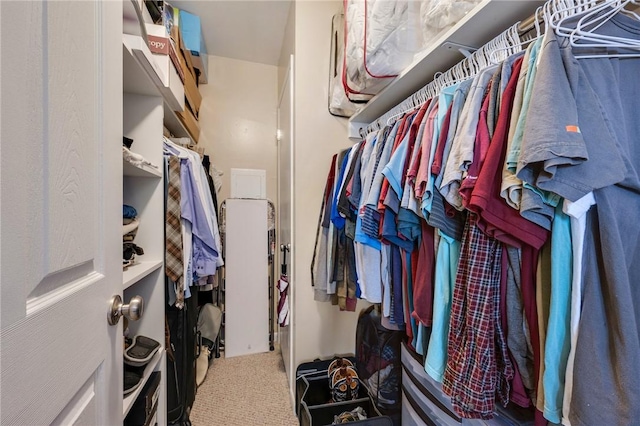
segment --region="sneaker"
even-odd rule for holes
[[[354,367],[345,366],[334,370],[333,374],[330,381],[332,400],[334,402],[340,402],[357,399],[359,391],[359,379]]]
[[[200,354],[196,361],[196,385],[199,386],[203,383],[206,377],[209,366],[209,357],[211,353],[210,348],[206,345],[202,345],[200,348]]]
[[[138,368],[126,366],[125,365],[123,378],[124,380],[123,392],[125,396],[136,390],[140,385],[142,383],[144,368]]]

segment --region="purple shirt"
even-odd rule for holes
[[[200,277],[215,274],[217,267],[216,259],[220,257],[213,236],[209,229],[208,222],[204,208],[197,189],[191,166],[191,161],[188,159],[181,159],[181,217],[191,223],[193,237],[192,244],[193,249],[192,256],[192,270]]]

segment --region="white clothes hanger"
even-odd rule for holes
[[[597,34],[595,31],[616,15],[620,13],[624,13],[640,22],[640,16],[634,12],[625,8],[630,4],[638,4],[638,1],[628,0],[621,2],[617,2],[618,4],[603,13],[597,14],[601,10],[595,11],[590,11],[581,17],[570,37],[572,46],[589,47],[598,47],[603,44],[615,47],[616,46],[621,47],[640,46],[640,39],[632,39],[609,36],[604,34]],[[596,44],[578,43],[582,40],[596,41]]]
[[[626,7],[630,5],[636,6],[640,4],[639,0],[607,0],[599,2],[592,0],[551,0],[555,3],[550,7],[554,10],[548,15],[548,23],[559,35],[568,37],[576,58],[621,57],[640,57],[640,40],[635,38],[625,38],[596,33],[601,26],[620,13],[624,13],[640,22],[640,16]],[[591,52],[579,53],[584,47],[592,50],[602,48],[602,52]],[[569,19],[576,25],[565,25]]]
[[[595,31],[612,18],[619,13],[624,13],[635,19],[640,21],[640,16],[626,7],[630,5],[639,5],[638,0],[607,0],[603,1],[589,0],[550,0],[550,6],[545,10],[551,10],[545,17],[546,22],[555,30],[557,34],[565,37],[572,38],[576,46],[580,40],[594,41],[598,44],[588,45],[583,43],[581,47],[600,47],[604,45],[616,47],[636,46],[640,44],[640,40],[616,37],[595,33]],[[565,25],[568,20],[574,21],[579,18],[576,25]]]
[[[542,12],[543,6],[541,6],[536,9],[534,16],[534,22],[535,36],[521,41],[519,34],[519,27],[522,22],[518,22],[511,27],[507,32],[509,35],[508,45],[498,47],[490,53],[490,62],[493,64],[497,64],[503,62],[506,58],[523,50],[523,47],[528,45],[542,37],[542,32],[540,26],[540,21],[542,19]]]

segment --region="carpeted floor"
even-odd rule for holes
[[[280,352],[278,348],[272,352],[238,357],[214,359],[209,369],[205,382],[199,387],[190,417],[193,426],[233,426],[237,425],[248,426],[256,425],[273,426],[297,426],[298,422],[291,406],[286,374]]]

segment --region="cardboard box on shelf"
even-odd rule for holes
[[[164,56],[168,56],[170,59],[179,76],[182,83],[184,84],[184,71],[181,66],[178,57],[176,50],[170,38],[166,37],[160,37],[153,35],[148,35],[148,44],[150,49],[153,54]]]
[[[163,17],[164,34],[170,41],[170,56],[178,70],[178,73],[184,86],[184,95],[186,102],[190,107],[193,115],[198,118],[202,98],[197,86],[196,77],[196,73],[191,62],[191,57],[184,46],[181,32],[179,28],[182,22],[181,17],[181,11],[173,6],[168,2],[164,2]],[[154,30],[159,32],[159,28]],[[172,52],[171,47],[175,48]],[[154,35],[160,35],[155,32]]]
[[[152,54],[154,60],[161,70],[163,75],[161,78],[163,85],[170,90],[172,97],[175,101],[170,103],[175,110],[183,110],[185,101],[184,98],[183,72],[177,60],[177,55],[173,46],[163,25],[146,24],[147,39],[147,43]]]
[[[190,73],[185,73],[185,79],[184,90],[186,101],[196,117],[198,117],[201,104],[202,100],[202,97],[196,84],[194,79]]]
[[[179,9],[173,6],[169,3],[165,1],[163,4],[163,24],[165,27],[167,32],[174,43],[175,46],[179,46],[177,36],[179,33]]]
[[[181,35],[187,54],[190,58],[193,66],[199,70],[199,83],[206,84],[208,80],[208,58],[201,25],[200,17],[184,10],[180,10],[180,25],[179,27]]]
[[[198,121],[194,115],[189,107],[185,107],[184,111],[177,111],[176,113],[184,125],[187,129],[191,137],[196,144],[199,140],[200,128]]]
[[[192,110],[196,117],[199,116],[200,105],[202,101],[202,97],[197,86],[193,69],[190,67],[182,49],[177,54],[179,63],[184,75],[184,90],[187,103],[191,106]],[[182,46],[182,41],[180,36],[178,34],[178,40],[179,46]]]
[[[184,71],[190,73],[195,80],[196,74],[190,59],[190,56],[186,53],[179,31],[176,36],[177,43],[176,44],[176,52],[178,52],[178,57],[180,64]]]

